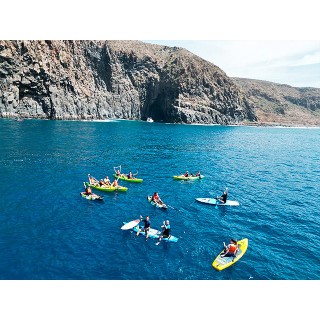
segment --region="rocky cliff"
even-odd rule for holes
[[[106,119],[110,118],[141,119],[151,117],[155,120],[175,123],[211,123],[228,124],[257,120],[253,109],[242,91],[221,69],[184,49],[143,43],[138,41],[0,41],[0,117],[24,117],[54,119]]]
[[[257,117],[257,122],[261,124],[296,125],[315,126],[320,126],[320,88],[298,88],[287,85],[273,83],[266,81],[238,78],[233,78],[233,81],[237,84],[249,103],[252,107]]]

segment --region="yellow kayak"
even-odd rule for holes
[[[109,186],[101,187],[103,186],[96,186],[92,184],[90,184],[87,182],[86,181],[86,185],[90,186],[90,187],[95,189],[97,190],[109,192],[117,191],[121,191],[123,192],[128,190],[128,188],[126,187],[119,186],[115,187]]]
[[[219,256],[225,251],[222,250],[212,263],[212,265],[216,270],[220,271],[232,265],[236,262],[243,256],[246,251],[248,247],[248,240],[249,239],[245,238],[243,239],[238,241],[237,243],[238,247],[238,251],[235,257],[234,256],[228,257],[223,257]]]

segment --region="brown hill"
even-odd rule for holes
[[[257,118],[257,122],[261,124],[273,125],[298,126],[320,126],[320,88],[301,88],[293,87],[288,85],[278,84],[266,81],[238,78],[233,78],[233,80],[241,89],[253,108]]]

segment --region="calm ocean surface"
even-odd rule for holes
[[[320,279],[319,245],[320,241],[320,129],[178,125],[137,121],[83,122],[28,120],[21,122],[12,120],[0,120],[0,170],[2,179],[0,205],[0,279],[106,279],[146,279],[198,280],[255,279]],[[83,199],[80,195],[88,173],[99,179],[114,174],[113,167],[121,164],[123,172],[139,172],[138,176],[144,179],[142,185],[118,181],[130,189],[125,193],[110,193],[94,192],[104,195],[104,202],[100,203]],[[162,242],[158,247],[155,239],[148,239],[120,229],[122,222],[136,219],[140,215],[150,215],[151,227],[159,229],[164,219],[170,219],[173,234],[180,239],[177,243]],[[249,238],[248,252],[235,264],[219,273],[210,264],[222,249],[223,241],[227,242],[232,238]],[[221,194],[225,187],[229,188],[229,199],[240,201],[240,207],[219,208],[195,202],[196,197],[214,197]],[[205,179],[193,182],[173,181],[172,176],[187,171],[195,172],[200,169]],[[165,212],[151,206],[146,199],[155,190],[171,208]]]

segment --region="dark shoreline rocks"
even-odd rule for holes
[[[229,78],[220,68],[182,48],[148,44],[138,41],[0,41],[0,118],[26,118],[62,120],[84,120],[120,118],[124,119],[145,120],[150,117],[157,121],[162,121],[171,123],[238,124],[245,122],[255,123],[259,121],[257,105],[250,92],[243,87],[237,80]]]

